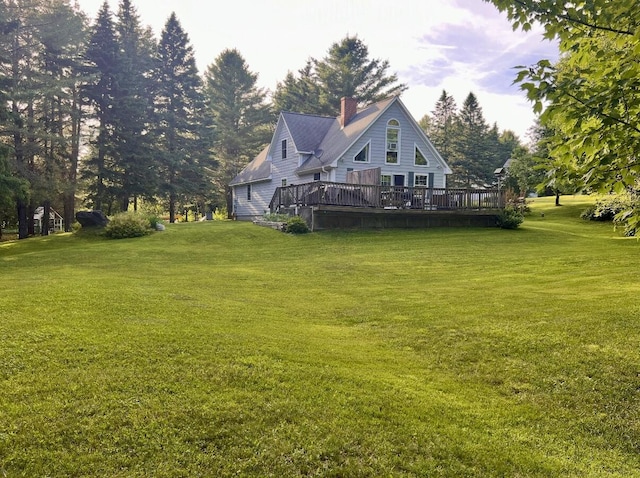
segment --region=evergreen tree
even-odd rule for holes
[[[118,43],[117,68],[115,72],[115,82],[113,107],[114,121],[113,144],[114,150],[116,191],[120,209],[126,211],[132,199],[136,210],[138,197],[151,197],[155,194],[157,186],[156,169],[153,164],[155,139],[152,134],[154,86],[152,80],[154,68],[154,51],[156,46],[150,31],[142,29],[137,12],[129,0],[121,0],[117,17],[116,31]]]
[[[20,239],[34,233],[32,219],[36,201],[48,208],[53,201],[60,201],[61,185],[67,183],[69,178],[66,173],[74,169],[73,145],[79,134],[77,128],[67,128],[69,121],[75,114],[74,92],[77,86],[77,70],[75,66],[83,39],[84,26],[80,13],[70,6],[68,0],[3,2],[2,28],[0,32],[0,74],[6,87],[6,102],[9,106],[10,113],[1,130],[6,142],[11,144],[11,163],[14,174],[26,182],[31,193],[29,204],[21,194],[16,201]]]
[[[214,155],[219,165],[215,173],[214,182],[217,194],[213,202],[219,206],[226,206],[228,212],[232,211],[232,199],[228,184],[269,140],[272,133],[271,114],[270,107],[265,103],[266,93],[256,86],[257,74],[251,72],[241,54],[235,49],[223,51],[207,69],[205,73],[206,86],[205,91],[208,108],[216,131],[213,149]]]
[[[113,138],[116,119],[114,115],[114,109],[116,82],[116,74],[118,66],[118,45],[115,32],[115,27],[108,3],[104,1],[95,22],[86,52],[88,74],[95,79],[86,85],[84,90],[88,101],[93,106],[93,110],[96,120],[97,135],[93,144],[93,151],[90,159],[86,162],[83,175],[88,184],[88,198],[94,209],[102,210],[109,202],[115,180],[111,172],[114,166],[113,158],[114,150]]]
[[[491,166],[490,154],[487,147],[488,126],[484,118],[482,110],[475,96],[471,91],[465,101],[456,121],[456,141],[449,162],[453,172],[451,179],[454,184],[460,186],[483,186],[493,182],[493,170]]]
[[[85,47],[87,30],[84,16],[70,6],[66,0],[53,0],[45,4],[38,28],[38,35],[43,46],[40,67],[48,86],[43,89],[39,104],[39,120],[43,130],[41,161],[40,202],[44,209],[45,217],[49,217],[50,208],[53,203],[63,206],[65,229],[70,230],[74,220],[75,203],[82,114],[79,93],[83,79],[80,66],[81,52]],[[41,231],[43,235],[48,235],[48,228],[44,227]]]
[[[310,114],[323,114],[323,109],[320,103],[320,86],[313,70],[313,60],[309,59],[304,68],[298,71],[298,77],[289,71],[284,81],[277,84],[276,90],[273,96],[273,107],[276,112],[289,111]]]
[[[326,56],[320,61],[314,61],[315,71],[320,85],[320,103],[323,113],[329,115],[337,115],[340,111],[340,101],[342,97],[351,97],[357,99],[360,105],[366,105],[383,99],[387,97],[401,94],[408,87],[403,84],[397,84],[398,79],[396,74],[388,74],[389,64],[388,60],[369,59],[368,47],[359,38],[346,36],[344,39],[331,45]]]
[[[201,184],[206,176],[207,148],[207,131],[205,125],[204,98],[202,91],[202,83],[198,74],[193,52],[187,35],[182,28],[173,12],[165,25],[159,44],[158,53],[159,60],[157,76],[158,82],[157,102],[158,134],[162,161],[160,193],[166,198],[170,215],[170,222],[174,223],[177,203],[180,197],[195,196],[199,191]]]
[[[447,93],[444,89],[437,102],[430,118],[431,119],[427,133],[430,139],[443,158],[447,161],[450,155],[455,136],[455,130],[457,115],[457,106],[454,98]]]
[[[326,56],[320,60],[310,58],[303,69],[299,70],[297,79],[292,73],[288,73],[284,81],[278,84],[274,97],[274,106],[278,112],[284,110],[331,116],[337,116],[340,111],[340,101],[342,97],[354,97],[362,107],[393,95],[398,95],[407,89],[406,85],[397,83],[397,75],[388,73],[389,61],[377,59],[370,59],[367,46],[358,38],[347,36],[339,42],[332,44]]]

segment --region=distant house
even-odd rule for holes
[[[33,218],[34,220],[34,225],[36,233],[41,233],[43,225],[45,223],[48,227],[50,232],[60,232],[64,231],[64,224],[62,216],[52,208],[50,208],[49,217],[48,221],[45,220],[44,215],[44,207],[41,206],[35,209]]]
[[[233,212],[239,220],[251,220],[259,217],[269,210],[276,191],[284,187],[321,181],[340,184],[349,183],[359,183],[394,188],[446,188],[446,175],[452,171],[398,97],[392,97],[361,109],[357,109],[357,100],[350,98],[342,98],[340,117],[330,117],[284,112],[280,114],[272,140],[230,183],[233,191]]]

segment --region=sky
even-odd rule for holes
[[[369,58],[387,60],[390,65],[388,72],[397,74],[399,81],[409,87],[400,97],[416,120],[431,113],[444,88],[460,108],[470,91],[476,95],[488,124],[497,123],[499,130],[512,130],[526,143],[528,130],[535,120],[531,105],[517,85],[512,84],[516,74],[515,66],[532,64],[543,58],[558,59],[557,45],[543,39],[541,29],[534,29],[527,33],[512,30],[510,22],[493,5],[482,0],[400,0],[392,3],[387,0],[237,0],[204,2],[200,0],[132,0],[143,26],[150,26],[158,39],[169,15],[174,12],[189,37],[201,74],[227,48],[236,48],[244,58],[250,70],[258,75],[258,86],[272,93],[289,71],[297,73],[309,58],[323,59],[332,45],[347,36],[357,36],[369,48]],[[93,22],[104,0],[76,0],[79,6]],[[113,13],[117,12],[119,0],[107,0]]]

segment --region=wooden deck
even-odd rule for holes
[[[375,209],[387,211],[401,211],[405,210],[429,212],[455,211],[473,214],[496,214],[502,207],[503,201],[498,189],[479,189],[407,187],[384,186],[317,181],[309,183],[278,187],[270,203],[271,213],[301,207],[326,206],[334,206],[361,209]]]

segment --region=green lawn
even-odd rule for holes
[[[0,244],[0,477],[88,476],[111,477],[276,476],[428,476],[473,477],[640,476],[640,242],[615,233],[610,225],[584,222],[577,217],[589,198],[568,196],[558,208],[548,199],[538,199],[520,230],[456,229],[325,232],[296,237],[246,223],[216,222],[169,225],[166,231],[142,238],[117,241],[85,236],[61,235]]]

